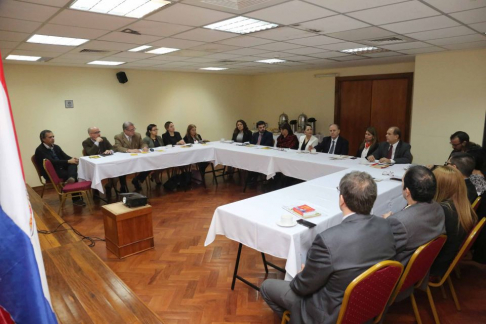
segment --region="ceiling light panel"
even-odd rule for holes
[[[206,70],[215,71],[226,70],[229,68],[213,67],[208,67],[204,68],[200,68],[200,70]]]
[[[148,51],[145,53],[156,54],[165,54],[177,51],[181,50],[180,49],[172,48],[161,47],[153,50]]]
[[[277,59],[264,59],[266,60],[263,60],[255,61],[259,63],[273,64],[286,62],[285,60]]]
[[[361,48],[345,49],[340,51],[340,52],[350,54],[366,54],[382,52],[386,51],[388,50],[378,48],[376,47],[363,47]]]
[[[53,36],[41,35],[35,34],[26,41],[29,43],[45,44],[52,45],[75,46],[78,46],[85,43],[89,41],[89,39],[74,38]]]
[[[107,61],[93,61],[86,64],[97,65],[105,65],[114,66],[124,64],[125,62]]]
[[[278,24],[271,23],[250,18],[241,16],[229,19],[216,23],[204,26],[204,28],[222,31],[235,33],[242,34],[247,34],[260,31],[278,27]]]
[[[146,49],[153,47],[148,45],[142,45],[144,46],[140,46],[129,50],[127,51],[133,52],[137,52],[142,51]]]
[[[120,16],[124,16],[134,18],[140,18],[170,3],[170,1],[160,0],[77,0],[69,7],[73,9]]]
[[[33,56],[17,55],[8,55],[6,58],[6,60],[10,60],[27,61],[36,61],[40,59],[42,57],[37,56]]]

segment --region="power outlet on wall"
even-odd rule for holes
[[[74,101],[72,100],[65,100],[65,108],[74,108]]]

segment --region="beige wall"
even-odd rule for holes
[[[274,74],[255,76],[253,82],[253,97],[251,115],[247,122],[250,124],[262,119],[268,123],[270,128],[277,127],[279,115],[284,112],[288,115],[290,120],[295,119],[303,112],[309,117],[317,118],[316,131],[327,135],[328,125],[334,121],[335,77],[315,78],[314,74],[328,74],[337,73],[341,76],[368,75],[410,72],[414,72],[414,63],[407,63],[367,66],[336,69]],[[342,134],[345,138],[345,129]]]
[[[173,121],[178,131],[184,136],[188,124],[193,123],[198,126],[198,130],[205,138],[213,140],[231,136],[237,116],[247,118],[246,111],[250,104],[251,90],[251,76],[242,76],[131,70],[126,70],[129,82],[125,84],[118,83],[115,74],[118,70],[108,69],[56,67],[5,64],[5,73],[20,145],[27,183],[34,186],[40,185],[30,159],[40,142],[38,136],[41,129],[51,129],[56,137],[56,143],[60,145],[66,153],[72,156],[80,156],[82,147],[81,143],[87,136],[87,127],[94,125],[99,126],[103,134],[113,143],[113,136],[122,131],[122,123],[127,120],[134,122],[138,132],[144,134],[148,123],[157,123],[160,135],[164,130],[163,125],[167,120]],[[64,109],[64,99],[74,99],[74,109]]]
[[[416,57],[415,67],[414,96],[412,114],[412,135],[411,140],[414,163],[427,164],[436,163],[444,163],[452,149],[449,143],[449,136],[456,131],[461,130],[465,131],[469,134],[472,141],[481,145],[483,133],[486,107],[486,50],[445,52],[441,53],[420,55]]]

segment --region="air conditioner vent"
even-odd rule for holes
[[[377,44],[378,45],[394,44],[406,42],[409,41],[404,39],[396,37],[385,37],[387,38],[383,38],[368,40],[368,42]]]
[[[84,49],[79,52],[81,53],[108,53],[111,51],[104,50],[88,49]]]
[[[201,0],[201,2],[207,4],[219,7],[229,8],[230,9],[237,10],[241,10],[246,8],[263,4],[274,0]]]

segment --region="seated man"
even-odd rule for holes
[[[330,136],[323,138],[322,142],[315,147],[316,151],[324,153],[342,155],[347,155],[349,150],[349,142],[344,138],[340,136],[340,129],[339,125],[335,124],[331,124],[329,127]]]
[[[259,132],[253,134],[251,139],[250,144],[265,146],[273,146],[274,142],[272,133],[266,130],[266,124],[264,121],[260,121],[256,123]]]
[[[470,141],[469,135],[462,131],[458,131],[450,136],[450,143],[452,146],[453,150],[450,155],[449,158],[451,157],[453,153],[461,152],[468,153],[475,159],[475,165],[474,170],[483,174],[483,176],[486,175],[486,153],[481,146]]]
[[[88,130],[89,137],[82,142],[83,150],[85,156],[102,154],[105,155],[109,155],[114,154],[113,147],[106,137],[102,137],[100,133],[100,129],[97,127],[89,127]],[[115,186],[114,179],[109,179],[108,184],[105,185],[105,190],[106,197],[109,201],[111,197],[111,188]],[[99,191],[95,190],[93,192],[94,197],[99,197]]]
[[[77,166],[79,162],[78,158],[68,156],[59,146],[54,144],[55,140],[55,137],[52,131],[48,130],[43,130],[40,135],[41,144],[36,148],[35,155],[36,162],[42,171],[45,179],[49,179],[43,167],[43,160],[46,159],[51,162],[59,178],[63,179],[67,183],[73,183],[77,181]],[[81,198],[76,195],[73,199],[73,204],[84,206],[85,204]]]
[[[115,145],[113,147],[115,152],[130,153],[139,153],[143,151],[147,153],[148,149],[147,144],[144,143],[140,134],[135,132],[136,129],[132,122],[124,122],[122,127],[124,131],[114,137],[115,141]],[[141,172],[131,181],[137,191],[139,191],[142,189],[140,183],[144,181],[150,172],[149,170],[145,172]],[[120,176],[120,192],[124,193],[128,193],[128,188],[126,182],[126,176]]]
[[[407,164],[411,163],[413,158],[410,152],[411,148],[410,144],[401,141],[401,132],[399,128],[395,126],[388,128],[386,135],[386,141],[379,144],[378,148],[374,151],[373,155],[371,155],[367,158],[371,163],[377,160],[381,163],[396,164]]]
[[[438,203],[433,200],[437,186],[434,174],[427,168],[423,166],[413,166],[405,174],[402,181],[402,194],[408,204],[403,210],[393,214],[390,212],[382,216],[391,224],[396,244],[396,248],[397,254],[395,259],[406,266],[412,255],[418,247],[434,239],[440,235],[445,233],[445,216],[442,208]]]
[[[288,309],[291,313],[290,323],[335,323],[338,317],[344,293],[349,283],[362,273],[377,263],[386,260],[393,259],[395,252],[395,245],[393,235],[390,227],[386,220],[369,214],[377,197],[377,187],[372,177],[364,172],[352,172],[347,174],[341,179],[339,187],[339,205],[344,217],[341,224],[330,228],[317,235],[308,251],[306,263],[301,272],[290,282],[282,280],[269,279],[263,282],[260,290],[263,298],[272,309],[281,317],[283,312]]]
[[[469,200],[471,204],[475,201],[478,195],[476,188],[469,178],[472,174],[475,167],[475,161],[472,155],[465,153],[458,152],[456,153],[452,153],[448,163],[449,164],[459,170],[464,177],[467,189],[468,200]]]

